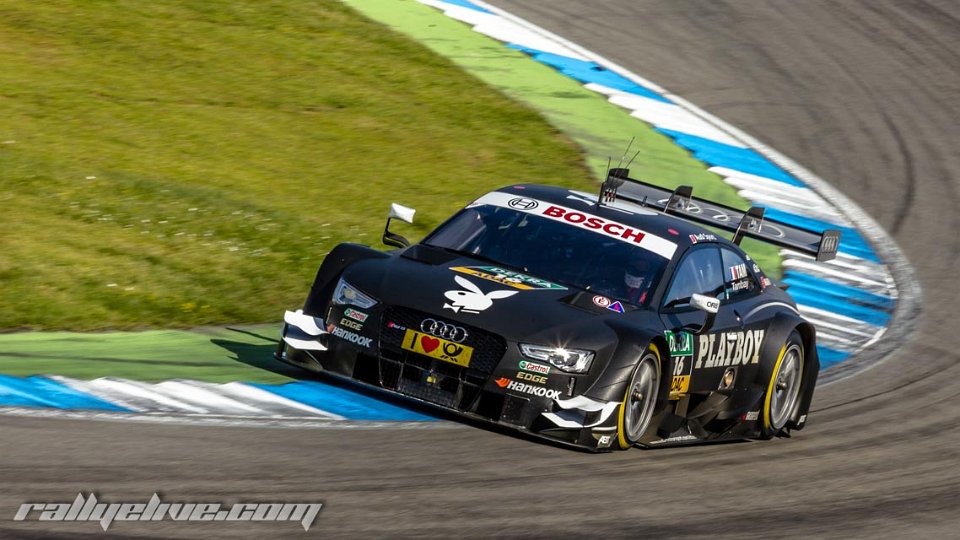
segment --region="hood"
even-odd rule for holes
[[[344,274],[345,279],[385,305],[405,306],[449,320],[487,329],[513,341],[537,339],[546,342],[585,338],[589,341],[614,337],[608,322],[649,316],[647,312],[590,292],[552,282],[492,263],[422,245],[416,245],[388,258],[362,260],[349,267]]]

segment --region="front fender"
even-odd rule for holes
[[[622,401],[634,370],[644,350],[652,343],[656,346],[660,354],[660,384],[655,412],[659,412],[666,404],[669,398],[670,378],[666,375],[673,372],[673,363],[666,340],[662,334],[648,329],[638,331],[636,328],[622,329],[614,327],[620,337],[619,342],[603,372],[585,394],[588,397],[605,402]]]
[[[302,310],[306,314],[319,317],[325,312],[330,298],[336,285],[337,279],[348,266],[360,260],[376,258],[390,258],[390,254],[360,244],[350,243],[342,243],[335,247],[326,257],[319,268]]]

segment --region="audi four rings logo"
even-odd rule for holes
[[[468,337],[468,333],[464,328],[432,319],[426,319],[422,321],[420,328],[422,332],[428,334],[458,343],[462,343]]]
[[[531,210],[538,207],[538,202],[535,200],[527,198],[515,198],[508,201],[508,205],[512,208],[520,209],[525,210]]]

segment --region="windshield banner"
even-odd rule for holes
[[[631,244],[636,245],[667,259],[671,259],[677,248],[676,244],[666,239],[622,223],[563,206],[513,194],[500,192],[495,192],[485,195],[467,207],[491,205],[514,210],[562,222]]]

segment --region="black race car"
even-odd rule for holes
[[[323,261],[302,310],[287,312],[276,359],[311,370],[320,371],[534,435],[594,450],[677,444],[732,438],[768,438],[804,427],[819,368],[814,327],[800,316],[790,296],[766,276],[738,244],[745,235],[828,260],[837,254],[839,231],[816,233],[764,219],[762,207],[744,212],[693,197],[688,185],[671,191],[628,178],[628,170],[612,168],[598,195],[542,185],[513,185],[479,197],[415,245],[389,230],[391,219],[413,220],[413,210],[393,204],[383,241],[400,249],[386,252],[351,243],[338,245]],[[732,242],[695,223],[734,233]]]

